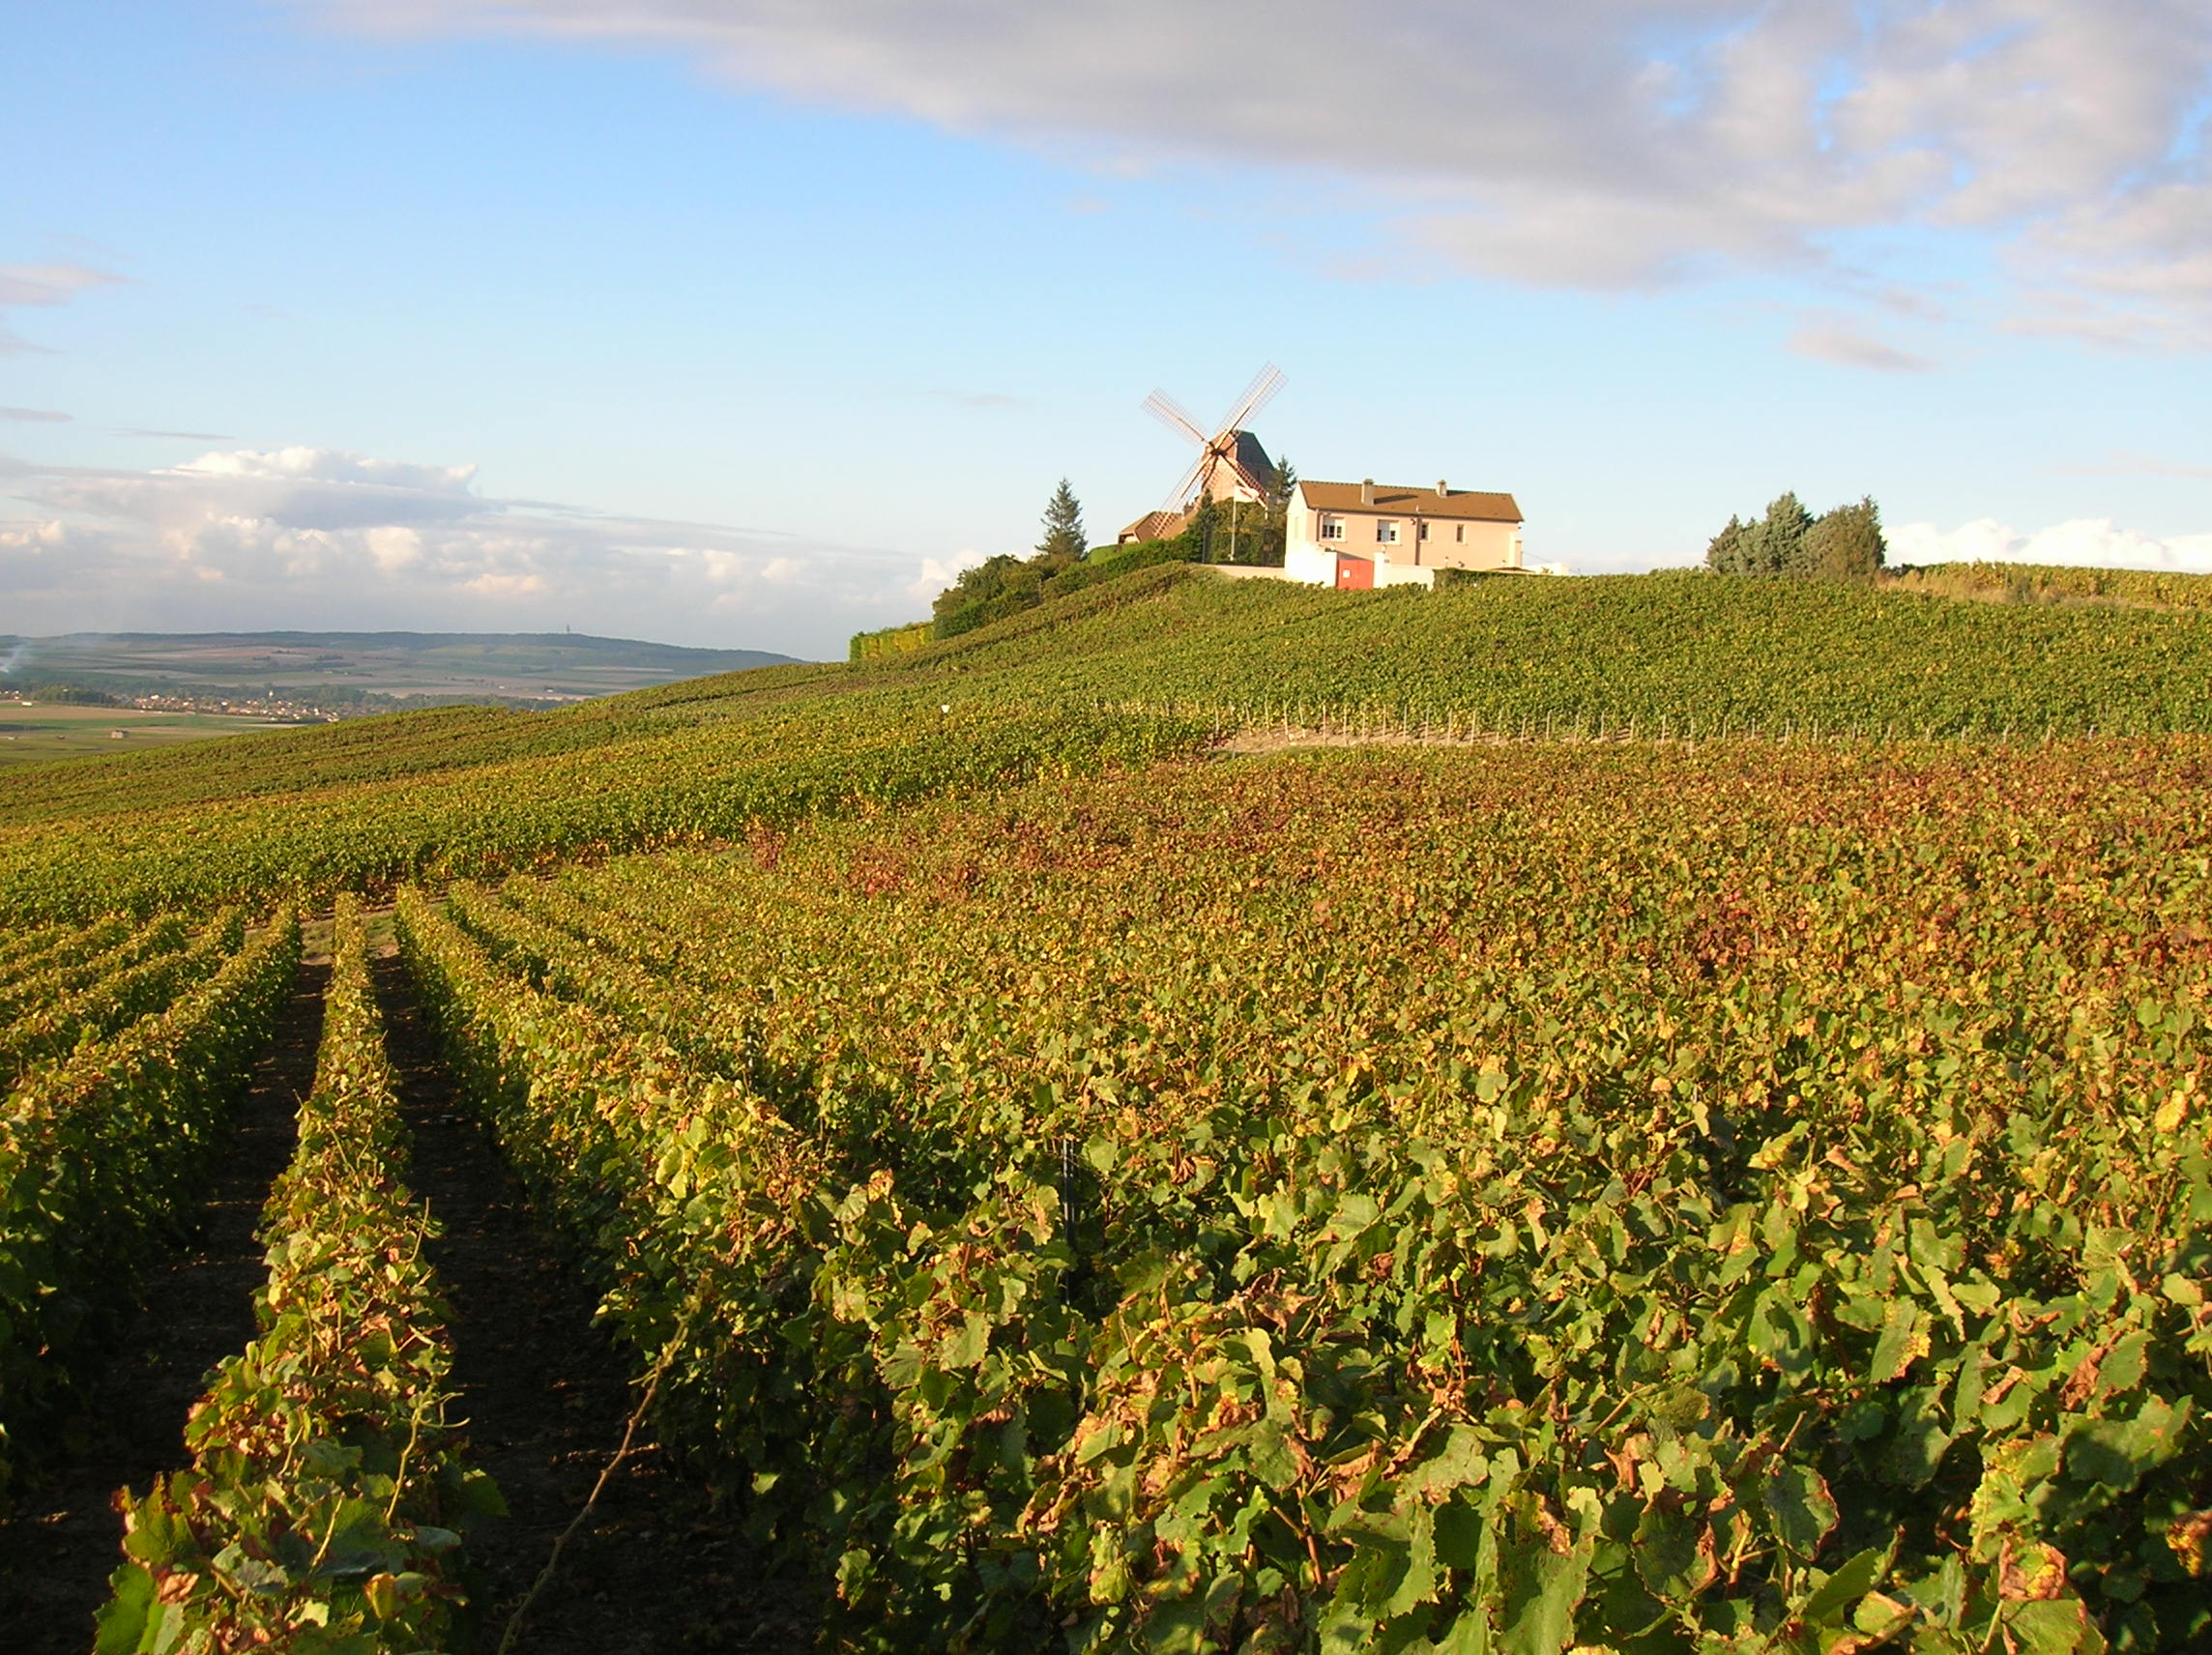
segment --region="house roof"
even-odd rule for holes
[[[1147,539],[1167,537],[1180,532],[1186,520],[1182,512],[1155,510],[1148,513],[1124,527],[1120,533],[1120,539]]]
[[[1372,505],[1361,500],[1363,484],[1302,480],[1296,486],[1301,503],[1308,508],[1330,511],[1520,523],[1525,520],[1511,494],[1469,490],[1405,487],[1376,483]]]

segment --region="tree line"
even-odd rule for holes
[[[1886,548],[1877,504],[1870,496],[1818,515],[1807,509],[1792,490],[1771,502],[1763,517],[1745,522],[1733,515],[1709,543],[1704,566],[1719,573],[1834,580],[1869,580],[1886,564]]]
[[[1287,505],[1297,475],[1287,459],[1278,459],[1268,482],[1268,498],[1263,502],[1208,500],[1192,510],[1176,536],[1125,545],[1090,546],[1079,503],[1067,479],[1062,479],[1043,511],[1041,537],[1030,557],[999,554],[964,571],[932,601],[932,635],[952,637],[1110,575],[1157,563],[1178,561],[1279,566],[1284,562]]]

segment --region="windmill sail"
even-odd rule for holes
[[[1146,400],[1143,408],[1198,449],[1200,452],[1162,507],[1162,512],[1181,514],[1203,500],[1266,500],[1275,471],[1263,447],[1244,425],[1281,390],[1286,378],[1271,363],[1262,368],[1208,437],[1205,428],[1163,391],[1155,390]]]

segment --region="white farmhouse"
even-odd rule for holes
[[[1510,494],[1452,489],[1441,480],[1434,489],[1378,485],[1372,479],[1356,483],[1301,481],[1295,485],[1287,509],[1285,577],[1351,591],[1408,584],[1433,585],[1438,567],[1494,571],[1524,570],[1521,511]]]

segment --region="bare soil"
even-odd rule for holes
[[[453,1313],[454,1375],[474,1463],[493,1474],[512,1516],[470,1537],[485,1618],[479,1641],[489,1650],[617,1450],[636,1401],[629,1361],[594,1326],[595,1295],[534,1218],[484,1127],[458,1094],[396,958],[378,961],[378,988],[414,1147],[409,1184],[446,1230],[429,1254]],[[592,1513],[563,1553],[557,1576],[530,1610],[514,1648],[543,1655],[665,1651],[797,1652],[808,1648],[817,1616],[802,1585],[770,1571],[744,1541],[737,1514],[717,1507],[708,1489],[643,1429]]]
[[[182,1434],[189,1410],[204,1392],[210,1370],[254,1336],[252,1298],[265,1274],[264,1254],[254,1233],[271,1184],[292,1156],[297,1108],[312,1084],[327,970],[305,967],[281,1014],[271,1048],[254,1069],[225,1150],[209,1172],[207,1194],[183,1251],[145,1286],[142,1310],[126,1323],[109,1357],[83,1384],[79,1402],[23,1470],[13,1519],[0,1524],[0,1646],[14,1655],[80,1655],[92,1645],[95,1614],[106,1599],[108,1577],[121,1560],[122,1528],[112,1498],[125,1484],[142,1493],[156,1474],[189,1466]]]

